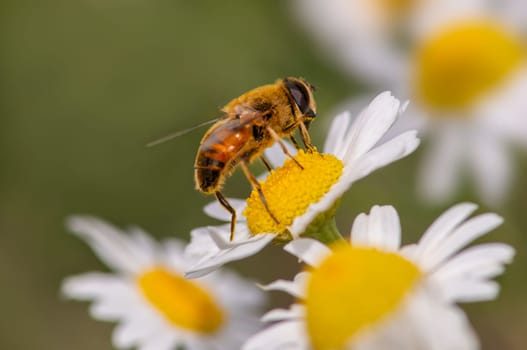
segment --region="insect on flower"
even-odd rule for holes
[[[289,77],[277,80],[274,84],[265,85],[255,88],[234,99],[222,108],[223,115],[205,134],[201,141],[194,164],[196,189],[206,194],[214,194],[219,202],[231,215],[231,231],[230,240],[234,237],[236,217],[236,211],[221,192],[224,182],[239,165],[252,185],[258,192],[259,196],[267,211],[274,221],[279,222],[269,209],[260,185],[255,177],[248,168],[248,164],[258,158],[263,162],[267,169],[271,170],[270,164],[261,153],[277,141],[287,156],[294,160],[293,156],[289,153],[281,138],[288,137],[298,150],[300,147],[293,135],[298,127],[304,145],[309,152],[313,150],[308,131],[309,125],[316,115],[316,107],[313,95],[314,87],[306,81],[300,78]],[[148,144],[153,145],[182,134],[184,131]],[[303,167],[297,162],[298,166]]]

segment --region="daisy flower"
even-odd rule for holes
[[[399,95],[410,97],[415,103],[400,127],[418,129],[430,140],[420,171],[419,190],[423,197],[433,202],[444,202],[453,196],[463,175],[467,173],[472,177],[478,194],[487,205],[497,205],[505,199],[513,174],[511,143],[527,149],[527,98],[527,63],[524,36],[527,31],[527,8],[524,1],[512,0],[501,1],[473,0],[454,1],[450,0],[403,1],[330,0],[325,2],[307,1],[295,7],[295,12],[327,49],[322,52],[332,52],[345,70],[378,86],[389,87]]]
[[[300,349],[352,349],[356,350],[385,349],[451,349],[470,350],[479,348],[478,341],[463,311],[454,304],[458,302],[474,302],[495,299],[500,287],[492,279],[504,272],[504,264],[511,262],[515,250],[508,245],[500,243],[486,243],[464,249],[467,244],[489,232],[502,223],[502,217],[489,213],[467,219],[476,208],[474,204],[464,203],[453,207],[440,216],[427,230],[417,244],[401,247],[401,231],[398,214],[392,206],[373,207],[369,215],[359,214],[352,227],[350,244],[341,241],[329,247],[313,239],[305,238],[290,242],[284,248],[309,265],[306,271],[299,273],[293,281],[278,280],[263,288],[270,290],[282,290],[297,298],[298,302],[289,309],[275,309],[265,315],[262,320],[278,322],[250,338],[241,349],[247,350]]]
[[[72,232],[91,246],[98,257],[112,269],[113,273],[93,272],[66,278],[62,285],[62,293],[68,298],[93,302],[90,309],[91,316],[98,320],[118,322],[112,340],[115,347],[120,349],[133,347],[144,350],[166,350],[183,348],[187,350],[220,349],[229,350],[238,348],[247,337],[258,329],[257,311],[265,301],[263,293],[250,283],[230,272],[219,271],[195,282],[185,279],[182,272],[188,267],[189,261],[183,254],[183,243],[172,238],[161,244],[136,227],[124,232],[98,219],[90,217],[74,217],[67,221]]]
[[[234,206],[239,210],[243,209],[243,221],[238,224],[234,240],[230,243],[228,231],[225,227],[212,227],[195,230],[187,251],[200,261],[186,272],[188,277],[195,277],[209,272],[227,262],[240,259],[256,253],[272,241],[285,242],[304,236],[313,237],[324,242],[330,242],[341,238],[335,226],[334,217],[340,199],[353,183],[382,167],[406,156],[415,150],[419,143],[415,130],[406,132],[384,143],[378,144],[407,105],[402,104],[387,91],[379,95],[358,116],[352,124],[350,113],[344,113],[336,117],[330,129],[322,153],[308,153],[301,151],[295,156],[295,160],[302,165],[301,169],[294,160],[288,159],[261,182],[262,189],[271,212],[279,220],[278,225],[265,209],[256,191],[252,192],[245,205],[243,201],[230,199]],[[225,219],[225,211],[216,204],[206,207],[207,212],[213,216]],[[271,152],[270,159],[275,164],[284,158],[278,159]]]

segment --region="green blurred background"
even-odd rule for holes
[[[0,134],[0,349],[111,349],[111,325],[90,320],[86,304],[65,301],[59,295],[59,285],[65,276],[93,270],[106,270],[86,245],[67,233],[63,226],[65,217],[74,213],[88,213],[101,216],[119,225],[138,224],[158,238],[174,236],[187,240],[192,227],[218,223],[202,214],[202,206],[212,200],[193,190],[193,160],[203,129],[156,148],[146,149],[145,144],[151,140],[216,116],[220,107],[234,97],[249,89],[288,75],[304,77],[318,87],[317,95],[319,118],[311,129],[315,143],[321,144],[332,117],[329,113],[336,104],[367,89],[342,75],[322,53],[315,50],[310,39],[292,19],[288,3],[281,1],[206,1],[192,2],[160,0],[4,0],[1,5],[1,61],[2,106]],[[526,248],[527,242],[527,164],[525,154],[517,153],[518,180],[505,206],[497,210],[507,221],[484,240],[510,242],[518,251],[515,262],[499,280],[503,288],[499,300],[465,307],[486,349],[525,349],[527,314]],[[405,241],[413,241],[446,207],[429,207],[418,201],[415,191],[415,167],[421,155],[419,151],[410,157],[376,173],[359,183],[347,194],[338,215],[339,227],[347,232],[355,215],[368,210],[374,204],[392,204],[398,209],[402,222]],[[262,254],[229,266],[263,283],[282,277],[291,278],[298,268],[296,261],[276,247],[270,247]],[[237,172],[225,187],[230,196],[245,196],[250,188],[245,179]],[[456,199],[477,201],[468,187]],[[273,300],[275,304],[286,304],[289,300],[277,293]]]

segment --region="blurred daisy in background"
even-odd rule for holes
[[[394,137],[386,142],[379,142],[385,135],[407,106],[386,92],[377,96],[357,117],[352,123],[350,113],[344,113],[336,117],[328,134],[322,153],[315,152],[311,153],[299,152],[295,155],[295,160],[302,165],[301,169],[295,161],[283,157],[284,152],[277,147],[269,149],[266,153],[274,166],[281,165],[268,176],[261,184],[268,206],[280,224],[276,224],[264,207],[255,189],[246,201],[230,199],[237,211],[242,213],[233,242],[229,241],[229,232],[227,227],[213,227],[197,229],[192,232],[191,242],[186,251],[200,260],[186,272],[188,277],[201,276],[230,261],[236,260],[255,254],[272,241],[287,242],[301,236],[315,238],[326,243],[342,239],[335,226],[334,218],[340,199],[353,183],[365,177],[374,171],[406,156],[414,151],[420,143],[414,131],[408,131]],[[230,220],[230,215],[216,202],[204,208],[208,214],[219,219]]]
[[[66,278],[62,286],[62,292],[68,298],[93,302],[89,312],[97,320],[119,322],[113,333],[113,345],[120,349],[135,347],[142,350],[167,350],[183,348],[187,350],[219,349],[230,350],[239,348],[242,342],[259,328],[258,314],[265,301],[263,293],[255,286],[230,272],[219,271],[202,279],[190,281],[183,277],[183,272],[191,261],[183,255],[183,242],[171,239],[159,244],[138,228],[131,229],[127,232],[121,231],[98,219],[90,217],[72,217],[67,223],[73,233],[90,245],[98,257],[112,269],[113,273],[92,272]]]
[[[377,87],[390,88],[399,95],[409,97],[414,103],[398,127],[420,129],[429,144],[425,152],[420,174],[420,193],[431,202],[444,202],[452,197],[464,175],[470,175],[479,196],[488,205],[499,205],[505,198],[513,177],[512,144],[527,148],[527,66],[525,40],[527,17],[527,6],[523,1],[445,0],[358,0],[352,1],[330,0],[324,2],[310,1],[296,2],[293,11],[318,41],[341,65],[351,75],[361,78]]]
[[[341,242],[329,247],[315,240],[305,238],[290,242],[284,248],[309,265],[305,272],[299,273],[293,281],[278,280],[263,288],[270,290],[282,290],[297,298],[298,302],[289,309],[274,309],[263,316],[264,321],[279,321],[254,336],[243,346],[243,350],[302,349],[353,349],[357,350],[390,349],[449,349],[470,350],[479,348],[479,343],[464,313],[455,303],[484,301],[496,298],[500,287],[492,279],[504,272],[504,264],[511,263],[515,250],[508,245],[500,243],[481,244],[465,249],[466,245],[502,224],[502,218],[490,212],[468,219],[477,207],[467,202],[453,207],[440,216],[427,230],[417,244],[401,247],[401,229],[397,212],[392,206],[373,207],[369,215],[361,214],[356,218],[351,231],[351,243]]]

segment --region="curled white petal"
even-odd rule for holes
[[[270,311],[265,314],[261,317],[262,322],[269,322],[289,320],[300,319],[305,315],[305,306],[298,304],[294,304],[288,309],[274,309]]]
[[[220,249],[216,252],[208,254],[203,257],[194,265],[185,271],[185,276],[188,278],[195,278],[203,276],[213,271],[227,263],[245,258],[254,254],[260,251],[276,237],[274,234],[260,234],[250,238],[245,241],[232,243],[222,242]],[[215,234],[212,230],[211,235]],[[219,238],[217,235],[214,237]]]
[[[282,291],[286,292],[295,297],[300,298],[304,297],[305,288],[307,280],[309,273],[301,272],[296,275],[293,281],[281,280],[277,280],[269,284],[265,285],[260,285],[260,289],[261,288],[266,291]]]

